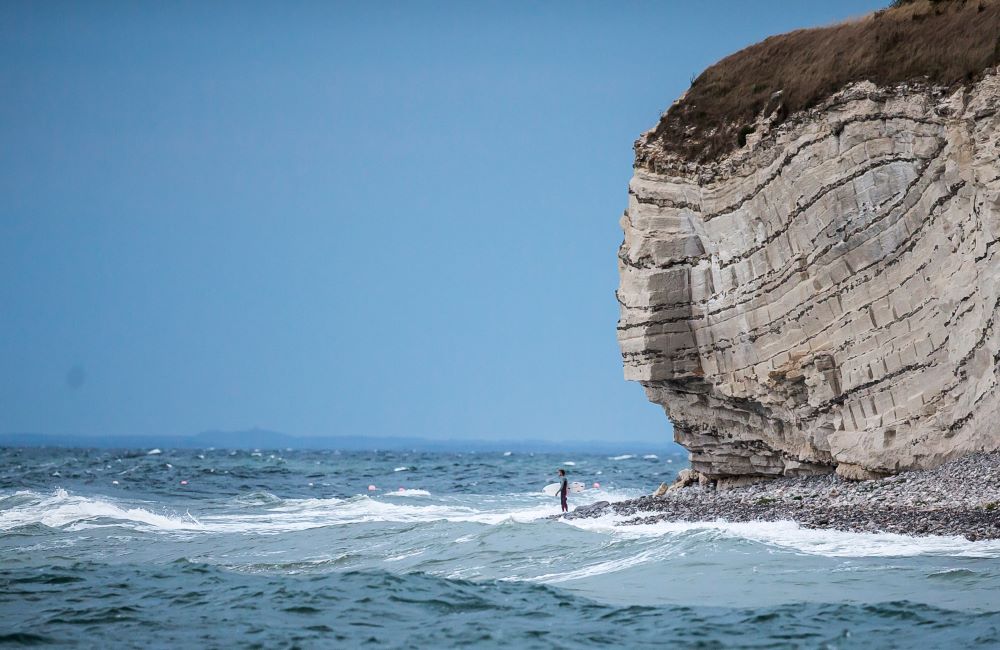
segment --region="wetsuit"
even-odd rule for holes
[[[568,491],[568,480],[566,477],[562,477],[561,482],[560,496],[561,500],[561,507],[563,512],[566,512],[568,509],[567,499]]]

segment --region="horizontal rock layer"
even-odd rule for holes
[[[691,451],[692,468],[710,477],[796,475],[837,471],[852,478],[869,478],[908,469],[935,466],[959,454],[1000,448],[998,372],[1000,328],[994,326],[1000,307],[1000,80],[993,70],[974,85],[952,92],[917,86],[878,88],[869,83],[854,84],[820,106],[770,129],[764,116],[742,150],[717,163],[697,166],[658,150],[647,134],[636,143],[637,163],[622,224],[625,236],[619,254],[621,316],[618,331],[626,378],[641,382],[651,400],[663,406],[674,425],[676,440]]]

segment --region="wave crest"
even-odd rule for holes
[[[459,503],[422,505],[397,503],[390,497],[405,496],[413,497],[430,496],[426,491],[414,490],[393,493],[377,498],[361,495],[346,499],[334,498],[282,499],[263,491],[235,498],[237,504],[259,506],[254,512],[207,513],[196,516],[189,513],[160,514],[153,511],[155,504],[127,505],[105,497],[87,497],[74,495],[60,489],[49,495],[23,491],[0,499],[0,532],[33,525],[72,531],[112,526],[125,527],[142,532],[216,533],[247,533],[272,534],[332,526],[374,522],[413,523],[440,521],[498,524],[507,521],[527,522],[557,514],[557,503],[547,503],[490,510],[483,510]]]

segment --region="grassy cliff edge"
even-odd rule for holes
[[[851,83],[866,80],[882,86],[912,81],[935,86],[954,87],[971,83],[987,68],[1000,64],[1000,0],[897,0],[891,7],[854,20],[822,28],[804,29],[774,36],[722,59],[696,78],[687,92],[662,116],[657,126],[636,143],[637,166],[654,151],[665,152],[686,162],[705,163],[716,160],[743,146],[759,115],[773,116],[774,125],[798,111],[807,110]]]

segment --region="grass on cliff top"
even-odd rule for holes
[[[745,144],[745,138],[757,116],[765,109],[775,112],[778,122],[798,111],[812,107],[851,82],[869,80],[882,86],[907,81],[922,81],[950,87],[972,81],[988,67],[1000,64],[1000,0],[896,0],[891,7],[852,21],[821,28],[799,30],[769,38],[725,58],[709,68],[696,78],[685,96],[668,110],[647,142],[694,162],[712,161]]]

